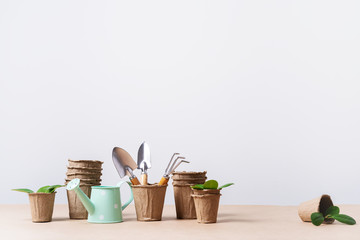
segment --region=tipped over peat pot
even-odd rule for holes
[[[301,203],[298,208],[298,214],[302,221],[307,222],[311,222],[311,214],[315,212],[321,212],[325,217],[325,212],[329,207],[333,206],[333,203],[330,196],[325,194],[321,196],[311,200]],[[334,222],[336,220],[332,218],[326,218],[324,222],[329,224]]]

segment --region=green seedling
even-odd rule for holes
[[[329,220],[334,219],[345,224],[352,225],[356,224],[356,220],[349,216],[344,214],[340,214],[340,210],[339,207],[335,206],[332,206],[328,208],[325,213],[325,217],[322,212],[316,212],[312,213],[311,218],[312,223],[316,226],[318,226],[322,224],[325,221]]]
[[[62,187],[66,186],[64,185],[47,185],[42,187],[37,190],[37,193],[51,193],[55,192],[56,189]],[[30,189],[22,188],[20,189],[13,189],[11,190],[21,192],[28,193],[34,193],[34,191]]]
[[[223,185],[219,187],[218,186],[218,182],[215,180],[209,180],[207,181],[203,184],[199,184],[192,186],[191,187],[191,188],[200,190],[209,189],[217,189],[221,190],[223,188],[228,187],[234,184],[235,183],[230,183]]]

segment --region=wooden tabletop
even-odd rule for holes
[[[359,221],[357,225],[350,226],[336,222],[330,225],[314,226],[310,223],[304,223],[298,218],[296,206],[269,206],[225,205],[220,206],[218,219],[218,223],[212,224],[199,224],[194,220],[176,220],[174,206],[170,205],[165,206],[162,221],[154,222],[138,222],[136,219],[134,206],[130,205],[123,213],[124,222],[112,224],[95,224],[89,223],[85,220],[69,220],[67,205],[55,205],[53,221],[48,223],[32,223],[30,213],[29,205],[0,205],[0,238],[8,240],[12,239],[57,240],[74,239],[78,240],[103,239],[109,240],[138,239],[148,240],[152,239],[187,240],[194,239],[199,240],[204,239],[243,239],[247,240],[256,239],[262,240],[299,239],[303,240],[336,239],[360,239],[360,205],[346,205],[340,206],[341,212],[352,216]]]

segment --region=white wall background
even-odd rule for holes
[[[98,159],[104,161],[103,184],[115,184],[119,178],[110,158],[113,146],[120,146],[128,150],[135,158],[140,144],[144,139],[149,143],[152,151],[153,168],[148,172],[151,183],[159,180],[173,152],[182,152],[192,163],[182,166],[182,170],[207,170],[209,178],[218,179],[220,183],[235,182],[235,186],[223,191],[222,204],[296,204],[324,193],[330,193],[336,203],[359,203],[360,131],[360,27],[360,1],[208,1],[88,1],[23,1],[1,0],[0,5],[0,150],[1,167],[0,203],[27,203],[27,196],[9,190],[13,188],[26,187],[36,189],[42,185],[63,183],[68,159]],[[57,203],[66,203],[66,195],[64,189],[58,191]],[[173,203],[172,187],[168,187],[166,202]]]

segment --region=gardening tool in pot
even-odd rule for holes
[[[88,222],[95,223],[114,223],[123,221],[122,216],[122,211],[131,203],[133,199],[133,195],[131,187],[131,195],[129,200],[122,206],[121,202],[120,191],[120,186],[128,182],[121,181],[115,186],[91,186],[91,199],[89,199],[85,193],[80,189],[80,179],[74,179],[68,183],[66,187],[68,191],[74,190],[88,212]]]
[[[130,180],[133,185],[140,185],[140,183],[136,176],[134,175],[133,170],[137,168],[137,165],[129,153],[123,149],[118,147],[114,147],[112,154],[112,158],[115,166],[121,178],[125,177],[125,175],[128,175]]]
[[[151,168],[150,150],[149,145],[145,142],[143,142],[140,147],[138,151],[137,168],[142,170],[140,181],[141,185],[148,185],[147,176],[147,170]]]
[[[180,156],[179,157],[180,153],[174,153],[170,160],[163,176],[160,181],[158,185],[166,185],[169,180],[169,177],[181,163],[186,162],[184,163],[189,163],[189,161],[184,161],[185,157]],[[177,163],[177,162],[180,158],[181,160],[181,161]],[[174,161],[175,156],[177,156],[177,157]]]

